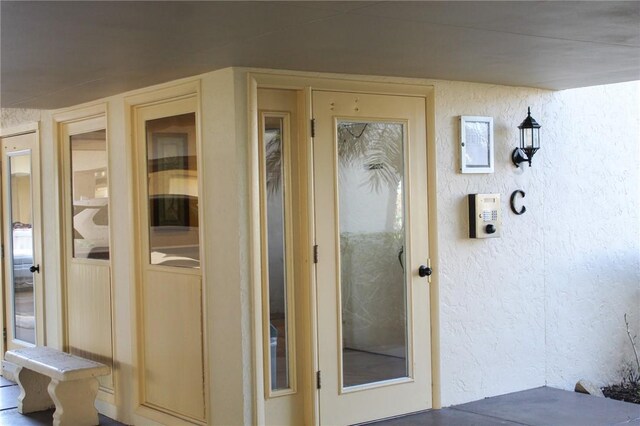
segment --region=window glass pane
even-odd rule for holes
[[[200,263],[199,246],[198,187],[195,117],[195,112],[181,115],[146,121],[148,191],[150,264],[157,265],[192,268],[199,268]]]
[[[289,380],[289,362],[288,343],[287,290],[285,232],[285,222],[283,144],[283,117],[265,117],[263,140],[264,148],[267,195],[266,200],[267,218],[269,309],[270,327],[271,390],[289,389],[290,385]]]
[[[110,255],[109,242],[109,224],[108,203],[109,199],[108,186],[108,167],[105,129],[86,133],[70,136],[71,162],[71,184],[73,220],[73,258],[109,259]]]
[[[31,152],[23,152],[9,157],[10,186],[9,184],[10,199],[11,251],[13,293],[14,317],[14,335],[16,339],[35,344],[35,309],[34,286],[34,274],[30,269],[33,265],[33,256],[34,252],[33,243],[32,208],[31,175]]]
[[[403,153],[404,127],[401,123],[340,121],[337,128],[339,184],[339,211],[343,377],[343,387],[363,385],[408,376],[407,353],[407,289],[405,227],[404,160]]]

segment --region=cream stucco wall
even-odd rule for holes
[[[0,108],[0,125],[4,128],[10,128],[28,122],[36,122],[40,120],[43,112],[42,110],[17,108]]]
[[[403,80],[434,86],[437,175],[439,278],[441,389],[443,406],[548,384],[569,389],[583,376],[601,384],[614,379],[623,360],[632,356],[624,332],[623,313],[629,313],[636,332],[640,332],[640,117],[640,83],[630,83],[557,92],[502,86],[427,80]],[[201,76],[204,207],[207,237],[204,241],[206,292],[211,421],[215,424],[250,424],[254,418],[253,399],[252,344],[250,208],[253,185],[250,179],[246,69],[227,69]],[[132,273],[131,146],[123,94],[107,99],[108,108],[112,201],[126,214],[113,216],[113,268],[115,300],[115,350],[122,376],[133,376],[132,333]],[[42,120],[43,204],[44,218],[45,267],[47,314],[47,343],[55,347],[61,343],[58,304],[59,275],[54,271],[59,262],[57,171],[52,122],[50,112],[2,110],[2,128],[26,121]],[[494,117],[496,165],[494,174],[459,174],[458,116],[481,115]],[[503,231],[501,239],[473,240],[467,238],[466,194],[476,192],[497,192],[502,195]],[[517,140],[516,127],[525,116],[527,105],[543,127],[542,149],[534,158],[532,168],[515,169],[509,159]],[[118,398],[124,409],[110,412],[129,422],[132,389],[121,379]],[[526,214],[517,217],[508,210],[508,197],[515,189],[525,190]]]
[[[630,347],[625,341],[623,313],[629,313],[636,330],[640,330],[640,227],[637,210],[640,205],[640,111],[640,84],[632,83],[557,92],[454,82],[435,82],[438,165],[438,215],[440,260],[442,399],[444,406],[546,384],[570,390],[581,377],[603,385],[615,379],[623,358],[630,359]],[[461,115],[485,115],[494,117],[495,129],[496,170],[492,175],[464,175],[457,173],[457,117]],[[466,239],[466,193],[497,192],[503,196],[503,238],[477,241]],[[523,118],[529,105],[533,115],[542,125],[542,149],[534,158],[532,168],[514,169],[509,156],[517,140],[516,127]],[[508,196],[517,188],[525,191],[527,212],[518,217],[508,210]]]
[[[251,350],[252,344],[249,275],[250,260],[249,225],[249,195],[250,191],[248,165],[246,105],[246,79],[231,69],[226,69],[202,76],[202,138],[204,207],[208,238],[204,241],[207,306],[210,318],[206,319],[210,366],[210,396],[211,419],[214,424],[250,423],[252,418],[252,358]]]
[[[554,125],[546,119],[546,107],[553,93],[533,89],[451,82],[437,82],[435,89],[437,164],[439,257],[441,370],[442,402],[444,406],[544,385],[545,332],[544,327],[544,269],[543,218],[545,147],[553,142],[547,130]],[[492,116],[494,121],[495,172],[491,174],[459,174],[459,115]],[[502,234],[499,239],[468,239],[467,197],[468,193],[500,193],[502,202]],[[510,155],[518,141],[517,126],[525,116],[528,104],[532,107],[532,114],[543,125],[545,130],[542,149],[534,159],[532,168],[516,169],[511,162]],[[511,193],[517,189],[525,190],[527,213],[521,216],[510,214],[507,202]]]
[[[557,131],[546,152],[547,164],[544,177],[545,310],[546,342],[546,381],[551,386],[568,387],[583,376],[603,385],[619,379],[619,370],[624,360],[631,362],[633,355],[625,330],[623,315],[628,313],[633,334],[640,335],[640,174],[640,83],[631,83],[572,90],[557,93],[554,97],[551,119],[557,122]]]

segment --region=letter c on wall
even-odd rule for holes
[[[517,215],[521,215],[526,212],[526,207],[522,206],[520,210],[517,210],[515,206],[515,202],[516,196],[520,194],[524,199],[525,195],[525,192],[521,190],[516,190],[511,194],[510,201],[510,206],[513,213]]]

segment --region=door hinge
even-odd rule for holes
[[[317,264],[318,262],[318,245],[314,245],[313,248],[313,260],[314,264]]]
[[[315,137],[315,120],[313,117],[311,120],[311,137]]]
[[[321,389],[321,371],[317,371],[316,374],[317,385],[317,389]]]
[[[4,244],[0,245],[0,258],[4,259],[4,245],[2,245]]]
[[[5,328],[3,328],[3,338],[6,342],[7,336],[7,329]]]

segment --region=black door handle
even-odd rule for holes
[[[38,265],[32,265],[29,269],[31,273],[40,272],[40,266]]]
[[[418,274],[420,277],[424,277],[429,276],[432,274],[432,270],[431,268],[424,265],[421,265],[418,270]]]

